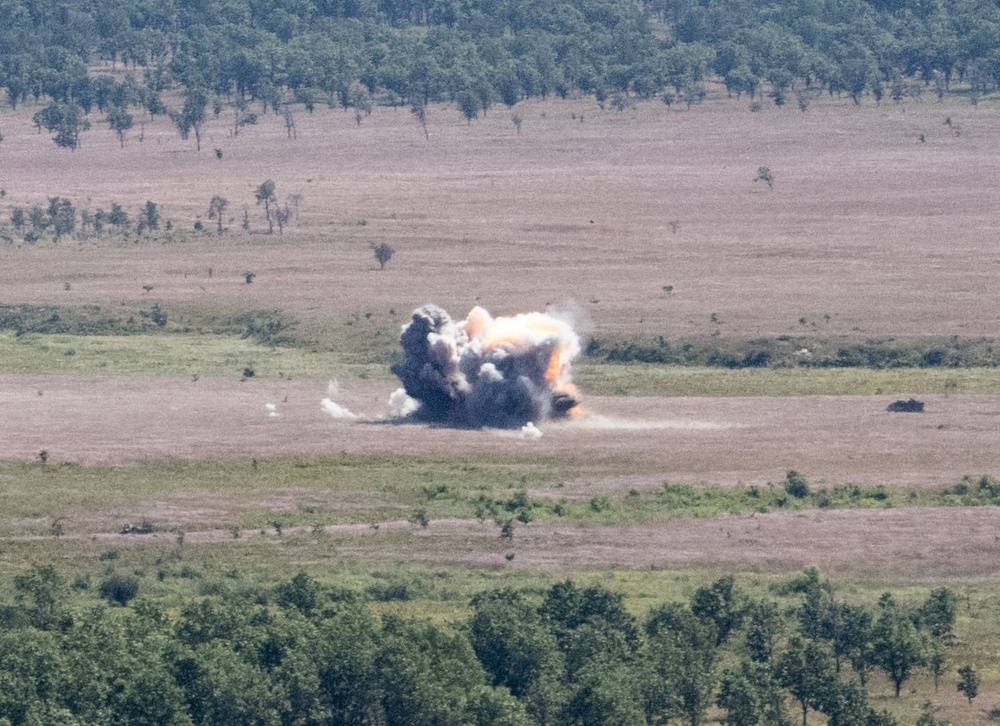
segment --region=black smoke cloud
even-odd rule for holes
[[[463,427],[493,427],[510,428],[568,415],[578,406],[578,395],[570,376],[571,363],[580,350],[579,339],[568,322],[543,313],[529,313],[495,319],[483,308],[475,307],[465,320],[456,322],[440,307],[428,305],[415,310],[400,337],[405,360],[392,366],[392,372],[401,380],[406,396],[417,403],[401,409],[414,419]]]

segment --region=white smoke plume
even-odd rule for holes
[[[328,385],[327,397],[321,400],[320,404],[323,411],[335,419],[355,419],[358,417],[347,408],[337,403],[333,400],[337,395],[339,387],[337,381],[330,381]]]
[[[465,320],[456,322],[440,307],[428,305],[415,310],[399,338],[406,358],[391,369],[402,381],[404,394],[420,405],[408,414],[413,418],[456,426],[518,428],[528,423],[567,416],[579,406],[578,393],[571,381],[571,363],[581,350],[579,338],[568,322],[543,313],[530,313],[494,318],[482,307],[474,307]]]

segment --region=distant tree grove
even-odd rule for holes
[[[374,614],[371,600],[408,599],[407,583],[373,587],[364,592],[326,586],[303,573],[272,588],[235,582],[203,582],[203,595],[168,607],[143,593],[143,576],[111,574],[93,590],[86,578],[69,585],[52,567],[36,565],[17,576],[7,603],[0,606],[0,724],[358,724],[412,724],[505,726],[701,723],[707,718],[732,726],[805,724],[814,713],[832,725],[887,726],[897,722],[889,712],[870,707],[867,689],[874,671],[883,672],[896,689],[951,643],[957,598],[946,588],[935,589],[921,605],[903,606],[887,593],[872,607],[843,602],[815,569],[781,582],[781,602],[740,592],[729,575],[696,590],[688,601],[662,603],[638,619],[626,609],[623,596],[599,586],[582,587],[568,580],[530,594],[502,588],[474,595],[464,622],[446,626],[396,614]],[[966,665],[957,684],[971,702],[979,683],[974,667]]]
[[[10,107],[30,101],[50,108],[35,119],[63,146],[75,149],[94,109],[103,113],[124,144],[132,107],[172,117],[184,138],[193,131],[198,143],[207,108],[232,111],[234,132],[257,118],[247,103],[287,114],[289,104],[353,107],[359,123],[374,103],[408,105],[419,119],[428,102],[452,102],[470,121],[497,103],[512,105],[525,98],[587,94],[622,108],[622,99],[655,97],[692,103],[704,98],[706,80],[721,80],[731,95],[770,96],[780,106],[794,93],[804,111],[809,93],[847,94],[854,99],[900,97],[923,84],[942,94],[957,80],[973,98],[1000,88],[1000,6],[991,0],[776,0],[767,4],[752,0],[405,0],[57,0],[1,0],[0,81]],[[128,70],[120,81],[102,70],[108,66]]]

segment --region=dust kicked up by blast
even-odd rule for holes
[[[402,382],[408,405],[399,411],[419,420],[463,427],[519,427],[528,423],[564,417],[577,411],[579,396],[571,380],[571,363],[580,351],[580,341],[570,324],[556,317],[538,312],[493,318],[484,308],[475,307],[464,321],[455,321],[440,307],[429,305],[416,309],[400,337],[405,359],[391,368]],[[393,396],[398,399],[403,396],[401,391]]]

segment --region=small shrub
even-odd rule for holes
[[[124,576],[115,574],[102,581],[99,587],[99,592],[100,596],[106,599],[112,604],[116,604],[120,606],[124,606],[138,594],[139,586],[139,582],[137,578],[130,576]]]
[[[395,253],[395,248],[384,242],[372,246],[374,256],[379,265],[379,269],[382,270]]]
[[[507,519],[501,523],[500,539],[507,541],[511,541],[513,539],[516,519]]]
[[[606,496],[596,496],[590,499],[589,507],[592,512],[598,513],[609,510],[611,506],[610,499]]]
[[[769,189],[773,189],[774,177],[768,166],[760,166],[758,169],[754,182],[761,181],[766,183]]]
[[[809,496],[810,491],[808,482],[804,476],[794,470],[789,470],[786,474],[784,485],[784,490],[790,495],[798,499],[802,499]]]

